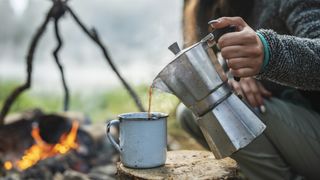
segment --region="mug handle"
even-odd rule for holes
[[[120,123],[120,121],[116,119],[117,120],[112,120],[107,123],[106,134],[107,134],[107,138],[109,139],[111,143],[115,148],[118,152],[121,152],[120,146],[119,145],[114,139],[110,132],[110,130],[111,126],[116,125]]]

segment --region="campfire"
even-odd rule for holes
[[[67,179],[79,175],[91,178],[104,176],[112,179],[115,174],[115,166],[114,162],[118,160],[118,156],[105,138],[105,129],[104,125],[98,124],[92,124],[86,120],[75,119],[53,114],[40,114],[25,118],[21,118],[14,122],[0,127],[0,177],[11,178],[18,175],[20,179],[54,179],[57,175]],[[105,168],[108,170],[100,170]],[[96,173],[103,173],[102,175]]]
[[[77,121],[73,121],[71,131],[67,134],[63,134],[60,138],[59,142],[56,144],[51,144],[47,143],[42,139],[40,135],[40,131],[37,123],[33,123],[32,130],[31,134],[35,142],[36,143],[29,148],[30,149],[25,150],[25,154],[23,155],[21,159],[16,162],[11,161],[7,161],[4,163],[4,167],[6,170],[10,170],[14,167],[16,167],[20,170],[24,170],[32,166],[41,160],[61,154],[66,154],[69,150],[78,148],[78,143],[76,142],[77,132],[79,127],[79,123]]]
[[[118,160],[118,156],[111,145],[105,140],[105,126],[101,124],[87,124],[78,119],[71,121],[70,118],[58,115],[33,114],[32,116],[22,117],[18,120],[12,123],[8,123],[6,117],[17,97],[32,86],[33,58],[39,42],[43,35],[49,23],[53,23],[54,30],[57,44],[53,52],[55,63],[58,65],[64,92],[63,109],[66,113],[69,109],[69,101],[70,95],[69,90],[64,73],[64,69],[60,61],[60,50],[63,45],[63,40],[60,33],[59,22],[62,16],[67,15],[72,18],[79,27],[100,49],[106,62],[110,66],[133,99],[137,107],[141,111],[145,111],[137,94],[125,80],[114,64],[110,56],[106,47],[100,38],[98,31],[94,28],[89,28],[85,25],[68,4],[68,0],[52,0],[52,5],[46,14],[45,18],[32,37],[26,58],[27,72],[27,77],[25,82],[13,90],[8,96],[4,102],[0,112],[0,178],[11,179],[113,179],[115,171],[114,162]]]

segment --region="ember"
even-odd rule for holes
[[[71,131],[67,134],[63,134],[60,138],[59,142],[56,144],[49,144],[44,141],[41,137],[40,135],[40,131],[37,123],[33,124],[32,130],[31,134],[35,142],[35,144],[25,151],[25,153],[20,160],[16,162],[6,161],[4,164],[4,169],[9,170],[13,168],[13,166],[14,166],[21,170],[24,170],[34,165],[39,161],[44,159],[58,155],[67,153],[69,150],[78,148],[78,145],[76,141],[77,137],[77,132],[79,127],[79,123],[77,121],[73,121]]]
[[[7,170],[11,170],[13,167],[12,163],[10,161],[6,161],[4,164],[4,168]]]

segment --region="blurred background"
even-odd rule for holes
[[[70,0],[68,4],[88,28],[94,27],[99,34],[102,41],[105,45],[114,63],[124,78],[133,88],[141,99],[143,105],[147,110],[148,102],[148,89],[154,78],[166,64],[172,60],[173,54],[166,48],[175,41],[182,45],[182,22],[183,0],[163,0],[159,1],[141,0],[132,1],[116,0]],[[60,53],[60,60],[64,67],[65,75],[70,92],[70,111],[82,113],[94,122],[100,122],[110,119],[116,118],[118,114],[127,112],[138,111],[138,109],[124,87],[103,56],[101,50],[89,39],[72,19],[67,12],[59,22],[61,34],[64,43]],[[31,40],[37,29],[44,20],[47,12],[53,3],[49,0],[0,0],[0,108],[2,108],[5,98],[19,85],[24,84],[26,77],[26,56]],[[11,108],[10,114],[18,113],[32,109],[38,108],[47,113],[62,112],[64,94],[60,74],[51,52],[56,48],[53,21],[51,21],[42,37],[34,54],[34,59],[31,88],[20,95]],[[169,131],[177,136],[186,137],[175,120],[175,108],[179,102],[177,98],[172,95],[155,91],[153,96],[151,110],[164,112],[170,114]]]
[[[165,0],[157,2],[156,1],[140,0],[132,2],[120,0],[71,0],[70,5],[87,26],[96,28],[114,60],[116,65],[122,73],[132,84],[136,85],[150,83],[152,79],[157,73],[170,59],[171,53],[167,50],[167,46],[174,41],[179,41],[181,38],[181,29],[182,1],[175,1]],[[25,76],[25,58],[28,46],[35,31],[44,19],[47,11],[51,5],[51,1],[47,0],[0,0],[0,19],[2,24],[0,31],[0,72],[1,80],[24,80]],[[61,57],[66,70],[66,74],[68,82],[74,91],[82,91],[96,89],[107,89],[121,85],[115,75],[111,72],[100,51],[78,27],[73,21],[67,13],[60,23],[62,36],[65,44],[61,52]],[[50,53],[56,46],[52,23],[48,27],[45,35],[41,41],[35,55],[35,64],[33,80],[34,80],[33,87],[35,91],[49,89],[59,90],[59,86],[55,86],[51,87],[53,83],[59,84],[59,74]]]

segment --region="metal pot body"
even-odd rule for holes
[[[199,117],[198,123],[201,130],[204,135],[209,146],[215,157],[219,159],[229,156],[234,152],[244,147],[263,132],[265,126],[257,115],[240,99],[234,94],[227,82],[227,76],[219,63],[214,52],[204,41],[200,41],[192,46],[177,53],[173,61],[164,68],[153,81],[153,87],[175,95],[190,109]]]
[[[198,124],[211,150],[217,159],[219,159],[230,156],[233,153],[246,146],[263,132],[266,127],[257,114],[240,99],[233,93],[203,116],[198,118]]]
[[[203,115],[208,109],[207,105],[205,107],[199,106],[199,102],[203,102],[201,104],[211,104],[215,102],[208,102],[202,101],[209,95],[219,87],[223,85],[227,80],[227,78],[218,62],[212,49],[207,46],[207,43],[202,43],[200,42],[184,50],[177,54],[174,60],[163,69],[155,79],[153,83],[153,87],[173,94],[177,96],[186,106],[192,109],[195,114],[199,115]],[[216,98],[209,101],[215,101],[218,97],[214,97]],[[221,92],[221,96],[223,96],[225,92]]]

